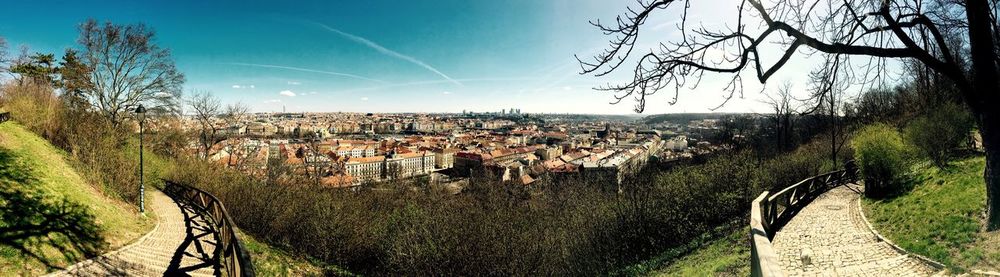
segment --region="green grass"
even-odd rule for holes
[[[133,206],[104,196],[75,171],[65,153],[13,121],[0,124],[0,148],[8,157],[2,166],[6,171],[0,178],[0,182],[11,195],[29,200],[38,205],[37,209],[21,208],[4,209],[0,227],[20,226],[16,220],[22,220],[26,223],[43,223],[39,214],[56,211],[60,205],[81,207],[73,220],[80,220],[81,225],[94,223],[95,237],[103,241],[99,251],[105,251],[121,247],[149,231],[155,223],[155,217],[141,217]],[[0,242],[0,276],[13,275],[38,275],[83,259],[82,255],[70,255],[71,251],[59,248],[68,246],[74,241],[53,235],[17,240],[5,240]],[[68,221],[70,228],[76,227],[72,221]],[[5,202],[13,199],[0,199]]]
[[[254,267],[258,276],[322,276],[326,275],[347,276],[352,276],[354,275],[345,270],[332,266],[322,266],[319,261],[297,257],[297,256],[259,241],[253,237],[241,232],[238,235],[250,253]]]
[[[174,160],[162,156],[152,151],[148,145],[144,145],[142,158],[143,162],[144,182],[145,184],[154,186],[159,189],[162,189],[163,184],[160,180],[160,178],[164,177],[175,168]],[[133,137],[135,138],[129,139],[123,150],[129,159],[139,160],[139,142],[138,137]]]
[[[867,199],[863,202],[866,215],[877,230],[893,242],[907,250],[930,258],[946,265],[953,271],[958,272],[973,269],[1000,270],[1000,235],[995,232],[982,232],[985,203],[985,187],[983,177],[985,160],[982,156],[959,159],[953,162],[943,169],[932,166],[929,162],[922,162],[913,166],[903,188],[910,188],[899,195],[880,200]]]
[[[750,270],[749,259],[750,255],[749,242],[749,228],[739,228],[722,237],[712,241],[677,259],[665,267],[655,271],[650,275],[663,276],[750,276]]]
[[[684,245],[667,250],[652,258],[614,272],[610,275],[622,276],[749,276],[749,227],[743,226],[742,221],[735,221],[718,227],[711,232],[706,233]]]

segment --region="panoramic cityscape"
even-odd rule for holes
[[[155,1],[110,0],[91,3],[66,1],[12,1],[0,21],[0,276],[906,276],[1000,276],[1000,109],[1000,0],[777,1],[741,0],[537,1]]]

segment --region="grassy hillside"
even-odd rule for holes
[[[984,157],[969,157],[951,163],[948,167],[941,169],[924,162],[913,166],[904,192],[897,196],[881,200],[864,200],[864,208],[866,215],[877,230],[898,245],[912,252],[923,255],[940,262],[959,272],[972,269],[1000,270],[1000,232],[982,232],[985,203],[985,186],[982,178],[985,162]]]
[[[749,229],[735,222],[721,227],[712,232],[692,241],[687,245],[666,251],[654,258],[632,266],[616,274],[618,275],[637,276],[746,276],[750,275],[749,254]]]
[[[123,246],[150,230],[155,223],[155,215],[145,218],[139,216],[136,210],[125,203],[104,196],[74,170],[64,153],[51,145],[43,139],[14,122],[0,123],[0,190],[2,194],[0,209],[0,254],[0,275],[36,275],[68,265],[92,255]]]
[[[334,266],[321,266],[320,262],[302,258],[275,247],[259,241],[251,236],[241,232],[239,236],[250,252],[257,275],[264,276],[354,276],[354,274]]]
[[[651,275],[660,276],[750,276],[750,270],[749,260],[750,254],[748,236],[750,228],[743,228],[734,231],[723,237],[712,241],[684,256],[680,257],[665,267],[656,271]]]

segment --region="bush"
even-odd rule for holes
[[[57,119],[62,109],[61,101],[55,95],[52,87],[44,84],[37,84],[33,82],[26,82],[22,85],[15,82],[9,82],[0,86],[0,105],[5,110],[11,112],[13,118],[32,131],[48,138],[58,133],[58,123]]]
[[[907,167],[907,161],[905,153],[905,147],[898,131],[886,124],[878,123],[866,126],[859,130],[851,142],[861,174],[865,183],[865,194],[869,197],[882,197],[894,190],[899,178]]]
[[[960,105],[949,102],[932,111],[927,115],[919,117],[908,124],[904,131],[906,140],[911,145],[923,156],[929,159],[939,167],[944,167],[952,157],[953,151],[963,143],[968,136],[973,124],[970,114]]]
[[[69,153],[72,158],[71,163],[92,185],[106,195],[123,200],[129,203],[136,203],[138,193],[139,171],[137,151],[130,148],[130,143],[137,143],[136,136],[127,125],[115,126],[102,115],[91,111],[70,108],[65,100],[56,95],[52,87],[44,84],[10,82],[0,87],[0,105],[12,113],[12,118],[49,141],[54,145]]]

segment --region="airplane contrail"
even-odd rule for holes
[[[325,74],[352,78],[376,82],[381,83],[386,83],[385,81],[374,79],[352,74],[336,72],[311,69],[295,67],[288,66],[274,65],[265,64],[243,63],[234,62],[232,63],[223,63],[225,64],[254,67],[268,68],[272,68],[307,72]]]
[[[460,86],[463,85],[459,81],[450,77],[431,66],[413,57],[402,54],[384,47],[368,39],[344,32],[321,23],[313,22],[312,23],[353,41],[364,45],[381,53],[387,55],[407,61],[422,67],[442,77],[450,82]]]
[[[453,81],[445,80],[428,80],[424,81],[416,81],[404,83],[396,83],[379,86],[358,88],[336,91],[336,93],[344,93],[364,91],[377,90],[391,88],[412,86],[427,85],[447,83],[451,83]],[[538,78],[528,77],[512,77],[510,78],[477,78],[457,79],[454,81],[465,82],[496,82],[519,81],[530,81],[539,80]]]

